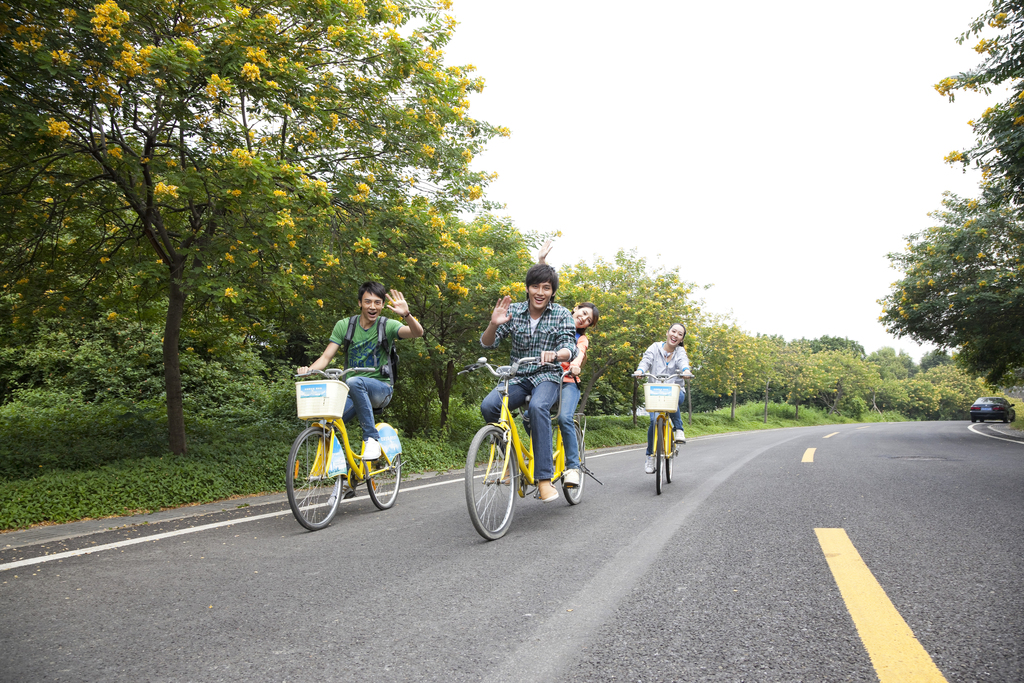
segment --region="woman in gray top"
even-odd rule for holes
[[[685,395],[685,385],[684,378],[692,377],[688,357],[682,343],[686,333],[686,326],[682,322],[672,324],[667,333],[666,341],[655,343],[648,347],[633,375],[642,376],[646,373],[661,375],[677,374],[682,376],[670,381],[680,385],[679,400],[679,409],[670,415],[674,430],[674,438],[677,443],[686,443],[681,416],[681,411]],[[655,472],[654,454],[654,429],[655,415],[649,413],[650,421],[648,436],[647,457],[644,471],[650,474]]]

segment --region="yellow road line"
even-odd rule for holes
[[[804,453],[801,462],[807,463],[808,462],[813,462],[813,458],[816,448],[807,448]]]
[[[826,439],[836,435],[840,433],[838,432],[834,432],[830,434],[823,437],[823,438],[827,438]]]
[[[815,532],[831,571],[881,683],[946,683],[946,680],[891,602],[853,545],[843,528],[816,528]]]

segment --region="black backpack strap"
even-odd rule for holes
[[[380,366],[383,374],[394,387],[397,378],[396,373],[395,360],[393,344],[389,343],[387,338],[386,329],[387,317],[379,316],[377,321],[378,343],[378,347],[380,355]]]
[[[349,348],[354,335],[355,326],[358,322],[359,316],[355,315],[349,319],[347,328],[343,343],[343,365],[346,370],[349,366]]]

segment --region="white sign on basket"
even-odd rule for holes
[[[307,382],[299,384],[299,395],[301,399],[316,398],[326,398],[327,394],[327,385],[323,383],[311,383]]]

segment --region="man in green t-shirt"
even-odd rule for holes
[[[382,284],[370,281],[363,284],[359,290],[359,303],[360,313],[349,346],[347,367],[376,367],[373,372],[348,375],[346,381],[349,391],[342,420],[348,421],[355,415],[360,422],[365,443],[362,456],[364,460],[376,460],[380,454],[379,436],[374,423],[373,409],[386,404],[393,391],[391,379],[382,373],[381,367],[387,360],[387,349],[382,348],[379,342],[378,324],[386,299],[388,308],[401,318],[405,324],[396,320],[386,319],[385,334],[389,348],[398,339],[416,338],[424,334],[423,327],[411,314],[403,294],[393,288],[388,294]],[[298,368],[297,375],[326,369],[340,347],[344,344],[350,319],[346,318],[336,323],[326,350],[312,365]]]

